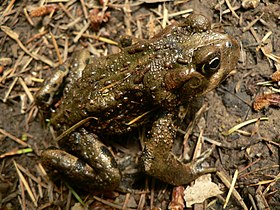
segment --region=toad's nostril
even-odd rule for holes
[[[233,45],[231,41],[227,41],[226,43],[226,47],[231,48],[233,47]]]

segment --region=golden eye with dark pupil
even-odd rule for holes
[[[220,58],[218,57],[216,57],[211,60],[210,61],[210,62],[203,64],[202,69],[202,73],[206,75],[212,75],[212,73],[216,72],[216,71],[220,66]]]

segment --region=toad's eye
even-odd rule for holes
[[[196,67],[196,71],[202,74],[207,77],[211,77],[213,74],[217,72],[220,67],[221,60],[221,56],[219,51],[215,49],[215,50],[210,51],[206,52],[201,50],[199,53],[195,54],[195,61],[197,61]]]
[[[219,69],[220,65],[220,59],[219,57],[215,57],[208,62],[202,65],[201,70],[203,74],[207,75],[211,74],[215,72]]]

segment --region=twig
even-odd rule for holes
[[[23,141],[9,133],[4,130],[0,128],[0,133],[1,133],[6,136],[18,143],[22,145],[22,146],[29,147],[29,145]]]
[[[8,90],[5,95],[3,99],[3,102],[6,103],[9,96],[12,90],[18,79],[18,77],[15,77],[15,78],[11,84],[10,85]]]
[[[96,196],[93,196],[94,199],[104,204],[114,208],[122,210],[122,206],[119,205],[105,200]],[[125,209],[129,210],[133,210],[134,209],[128,208]]]
[[[244,210],[248,210],[248,207],[247,207],[239,193],[236,191],[237,190],[233,188],[232,193],[236,199],[240,204],[243,208]],[[231,185],[229,180],[228,180],[226,176],[223,172],[219,171],[216,173],[217,175],[223,182],[226,186],[226,187],[230,188]]]
[[[70,19],[75,20],[75,18],[67,9],[62,3],[59,3],[59,5],[61,8]]]
[[[14,165],[18,174],[20,179],[25,187],[32,201],[36,208],[38,206],[37,202],[32,192],[32,191],[25,178],[19,169],[18,170],[17,163],[13,160]],[[24,189],[21,190],[24,191]]]
[[[229,189],[229,191],[226,198],[223,208],[225,209],[228,203],[233,190],[238,176],[238,170],[236,170],[233,177],[231,185]]]
[[[19,81],[24,90],[28,97],[31,103],[34,102],[34,98],[32,94],[29,90],[29,89],[26,84],[21,77],[19,77]]]
[[[60,52],[59,53],[59,49],[55,38],[54,39],[54,35],[50,32],[50,33],[54,47],[55,47],[55,49],[59,62],[59,64],[62,64],[63,63]]]
[[[11,0],[11,1],[3,13],[3,17],[5,17],[9,11],[10,11],[14,4],[16,0]]]
[[[106,43],[114,45],[118,45],[118,42],[116,42],[112,40],[107,38],[94,35],[87,34],[83,34],[80,36],[85,37],[95,39]],[[74,32],[75,35],[77,35],[80,33],[78,32]]]
[[[86,20],[88,18],[88,14],[85,4],[84,0],[80,0],[82,7],[85,18]]]
[[[229,1],[230,0],[225,0],[226,3],[228,7],[231,11],[234,16],[239,19],[240,18],[235,12]]]
[[[24,13],[24,14],[28,22],[31,26],[34,26],[34,23],[30,17],[28,13],[26,8],[23,9]]]
[[[246,32],[248,30],[261,19],[264,14],[263,12],[261,15],[251,22],[245,27],[241,30],[244,32]]]
[[[90,22],[87,22],[84,26],[76,36],[74,39],[74,43],[77,43],[80,38],[85,31],[87,30],[90,25]]]
[[[44,57],[37,54],[31,53],[22,43],[19,39],[18,36],[19,38],[18,34],[13,31],[12,30],[12,29],[6,26],[1,26],[0,29],[10,37],[15,40],[23,51],[30,56],[36,60],[42,60],[40,61],[44,62],[53,67],[55,66],[53,62],[45,58]]]
[[[237,125],[236,125],[227,131],[224,131],[222,134],[226,136],[227,136],[241,128],[252,123],[254,123],[258,121],[258,120],[263,121],[263,120],[267,120],[270,118],[264,117],[259,117],[261,118],[257,118],[245,121]]]

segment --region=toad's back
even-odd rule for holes
[[[232,54],[236,47],[234,41],[227,35],[221,34],[208,30],[200,30],[194,31],[182,24],[175,24],[168,27],[162,32],[149,41],[142,40],[135,44],[125,48],[120,53],[100,58],[91,58],[83,71],[80,78],[73,78],[69,89],[62,99],[62,103],[56,111],[51,119],[51,123],[58,130],[62,131],[70,127],[80,121],[88,117],[94,117],[91,123],[91,129],[97,132],[122,133],[130,130],[134,127],[146,121],[149,116],[147,113],[160,107],[169,111],[177,111],[178,106],[201,94],[212,89],[225,77],[232,68],[231,64]],[[208,72],[202,72],[205,64],[213,59],[219,56],[219,60],[218,67]],[[228,42],[232,46],[226,46]],[[218,72],[217,76],[212,76]]]

